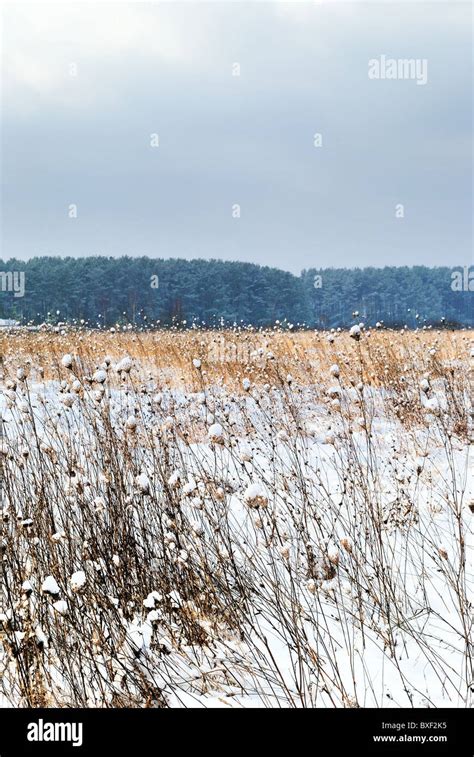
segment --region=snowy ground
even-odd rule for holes
[[[336,379],[324,395],[314,387],[250,385],[236,395],[216,386],[191,394],[171,390],[159,392],[153,381],[133,382],[126,365],[124,387],[113,386],[106,366],[93,382],[30,383],[22,377],[5,385],[0,399],[3,421],[3,558],[6,574],[0,631],[1,704],[127,705],[227,707],[322,707],[465,706],[471,703],[473,685],[471,635],[473,588],[472,542],[473,458],[467,439],[451,430],[449,398],[441,381],[415,390],[423,421],[408,427],[389,411],[390,393],[364,386],[346,387]]]

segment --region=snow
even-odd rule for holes
[[[107,380],[107,375],[106,371],[102,369],[97,369],[99,370],[96,370],[92,377],[94,382],[99,383],[103,383]]]
[[[150,494],[150,481],[147,475],[142,472],[136,478],[136,484],[139,490],[143,494]]]
[[[73,361],[72,355],[68,353],[62,357],[61,362],[62,366],[65,368],[71,368]]]
[[[45,578],[42,584],[41,588],[42,592],[47,594],[56,595],[60,593],[60,589],[54,577],[50,575]]]
[[[168,485],[172,488],[176,488],[179,486],[181,478],[179,471],[174,471],[168,480]]]
[[[151,609],[155,608],[156,602],[160,602],[163,600],[163,596],[159,592],[151,591],[143,602],[144,607]]]
[[[249,485],[245,491],[244,496],[244,500],[248,507],[253,508],[266,507],[268,504],[268,495],[261,483],[256,482]]]
[[[75,398],[73,394],[69,393],[63,395],[61,399],[62,404],[67,407],[71,408],[75,402]]]
[[[75,592],[79,591],[85,586],[86,580],[86,575],[84,571],[80,570],[75,572],[71,575],[70,580],[71,589]]]
[[[133,366],[133,362],[131,358],[129,356],[125,356],[116,366],[115,369],[118,373],[122,372],[125,373],[129,373],[131,370]]]
[[[429,381],[425,378],[422,378],[419,383],[420,387],[421,390],[426,393],[430,390],[430,385]]]
[[[210,427],[208,433],[209,440],[214,443],[222,443],[224,435],[223,427],[218,423],[213,423]]]
[[[34,463],[46,453],[46,465],[51,465],[69,423],[73,431],[70,442],[78,468],[73,480],[58,455],[55,484],[72,508],[90,514],[92,526],[70,562],[61,564],[57,574],[55,562],[45,563],[44,572],[53,570],[64,587],[73,567],[85,565],[70,576],[66,600],[47,601],[37,590],[57,598],[61,591],[55,578],[25,575],[16,585],[17,600],[54,608],[60,627],[73,634],[75,614],[87,623],[85,585],[96,569],[104,582],[100,600],[106,634],[117,620],[124,642],[116,657],[129,675],[135,666],[161,689],[169,706],[234,707],[302,705],[294,673],[299,661],[284,621],[293,618],[292,632],[307,644],[303,660],[306,706],[346,706],[349,700],[365,706],[464,706],[467,701],[462,617],[451,579],[460,557],[456,531],[458,512],[468,535],[473,522],[472,451],[466,442],[442,434],[447,404],[437,380],[417,377],[414,382],[413,407],[433,416],[433,422],[408,429],[386,412],[390,391],[367,386],[329,386],[329,392],[297,387],[293,419],[286,411],[285,394],[294,389],[256,386],[238,398],[221,389],[195,394],[162,389],[159,404],[150,390],[150,409],[135,417],[137,399],[121,391],[111,392],[111,414],[120,443],[126,444],[133,466],[123,468],[127,530],[135,535],[143,523],[146,540],[146,579],[133,608],[126,608],[121,593],[110,586],[111,571],[120,572],[129,559],[120,538],[102,560],[79,556],[95,549],[102,530],[115,528],[108,510],[117,507],[109,488],[111,471],[92,445],[93,437],[79,397],[67,413],[60,407],[67,393],[56,382],[32,387],[31,395],[42,451],[29,447]],[[219,606],[211,623],[202,608],[192,606],[192,597],[178,590],[187,570],[210,577],[211,594],[227,583],[242,602],[233,568],[235,564],[251,610],[249,626],[242,623],[242,636],[226,624]],[[125,431],[138,428],[147,430],[169,428],[191,431],[189,441],[175,440],[164,466],[160,434],[154,443]],[[68,554],[69,522],[57,522],[47,537],[60,555]],[[21,504],[24,539],[33,541],[38,515],[25,500]],[[387,623],[382,565],[402,623]],[[11,434],[19,412],[4,391],[0,398],[7,434]],[[372,546],[367,508],[376,507],[381,526],[379,551]],[[182,617],[202,628],[204,641],[195,645],[184,637]],[[18,446],[7,435],[10,469],[17,475]],[[161,573],[171,565],[176,581],[159,593]],[[469,558],[466,563],[466,592],[473,591]],[[64,413],[54,427],[48,421],[58,407]],[[10,503],[15,518],[20,515],[20,503]],[[99,702],[91,684],[90,705]],[[207,427],[209,411],[219,420]],[[46,395],[46,409],[38,400],[40,393]],[[365,402],[365,418],[358,400]]]
[[[61,615],[66,615],[68,611],[68,606],[66,601],[64,600],[59,600],[53,603],[53,607],[56,612]]]

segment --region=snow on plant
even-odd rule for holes
[[[70,582],[71,588],[73,592],[77,592],[81,590],[85,586],[86,582],[86,575],[84,571],[80,570],[72,574],[70,578]]]
[[[1,520],[0,697],[14,706],[212,706],[216,704],[315,707],[469,705],[474,675],[472,653],[472,537],[474,498],[472,487],[472,336],[466,333],[395,332],[379,327],[368,339],[359,325],[353,333],[301,334],[280,330],[259,333],[268,360],[258,363],[197,366],[216,332],[163,333],[158,337],[117,333],[20,336],[14,350],[5,344],[0,399],[3,434],[0,444]],[[246,332],[235,330],[232,340],[248,339]]]
[[[56,581],[53,576],[49,576],[44,579],[41,588],[42,592],[47,594],[56,595],[60,593],[59,587]]]
[[[71,354],[67,353],[63,357],[62,356],[61,363],[64,368],[71,368],[73,363],[73,359]]]
[[[268,496],[264,488],[260,483],[256,482],[248,486],[244,493],[244,500],[247,506],[251,508],[267,507],[268,503]]]
[[[223,444],[224,440],[224,433],[221,423],[213,423],[210,427],[208,432],[209,440],[215,444]]]

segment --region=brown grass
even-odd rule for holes
[[[347,332],[333,333],[333,343],[329,332],[241,331],[164,331],[144,333],[115,333],[95,331],[75,331],[63,334],[20,331],[0,334],[0,351],[7,373],[21,365],[30,367],[32,378],[56,379],[65,377],[59,361],[68,352],[79,362],[81,371],[93,372],[108,355],[114,362],[129,354],[140,368],[140,381],[152,376],[167,388],[180,388],[190,391],[198,391],[203,381],[207,384],[221,384],[239,391],[245,377],[258,384],[279,382],[290,374],[294,382],[306,387],[328,381],[328,370],[333,363],[339,364],[342,379],[400,390],[408,376],[427,373],[432,378],[455,374],[463,362],[465,367],[474,337],[474,331],[395,331],[389,330],[366,332],[359,343],[351,339]],[[193,359],[202,360],[202,370],[198,371],[193,366]]]

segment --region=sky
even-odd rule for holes
[[[473,261],[472,224],[472,5],[468,2],[343,2],[339,0],[291,2],[103,2],[9,3],[2,4],[1,260],[48,255],[146,255],[152,257],[215,258],[253,262],[299,273],[303,268],[402,265],[470,265]],[[381,58],[426,61],[426,84],[410,78],[369,78],[369,62]]]

